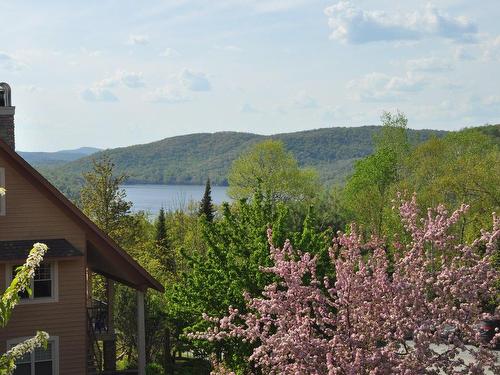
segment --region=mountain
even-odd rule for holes
[[[159,184],[203,184],[209,176],[214,184],[221,185],[227,184],[227,175],[233,160],[255,143],[269,138],[283,141],[287,149],[294,154],[301,166],[309,166],[317,169],[323,182],[328,183],[342,182],[352,168],[355,161],[370,154],[373,149],[373,135],[381,129],[377,126],[365,126],[361,127],[335,127],[266,136],[256,134],[232,132],[202,133],[173,137],[150,143],[106,150],[60,165],[38,166],[42,173],[66,193],[78,190],[77,186],[81,181],[82,172],[91,169],[93,159],[105,154],[110,156],[116,166],[116,172],[129,175],[128,184],[146,183]],[[443,136],[447,132],[431,130],[409,130],[411,143],[419,143],[433,136]]]
[[[81,147],[81,148],[69,150],[63,150],[55,152],[29,152],[17,151],[26,161],[35,166],[60,165],[68,162],[76,160],[81,158],[95,153],[101,151],[101,149],[90,147]]]
[[[103,149],[92,147],[79,147],[81,148],[66,150],[61,150],[56,153],[75,154],[86,156],[98,152],[102,150]]]

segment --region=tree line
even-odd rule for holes
[[[290,345],[292,337],[279,330],[286,316],[302,322],[306,316],[316,322],[305,331],[304,326],[290,325],[289,329],[309,335],[302,344],[304,348],[327,338],[316,373],[341,373],[357,360],[334,361],[329,350],[335,341],[331,328],[351,316],[339,307],[339,294],[331,291],[331,284],[355,282],[366,285],[351,304],[360,308],[370,299],[376,308],[385,297],[368,287],[377,271],[377,285],[399,297],[393,278],[400,274],[401,281],[419,285],[430,293],[439,293],[423,282],[423,276],[450,281],[452,271],[464,276],[481,259],[486,259],[493,275],[500,264],[499,247],[478,246],[472,250],[476,255],[469,260],[460,252],[491,227],[491,214],[500,209],[500,154],[497,127],[488,128],[488,132],[466,129],[416,144],[410,140],[406,115],[397,112],[382,114],[383,130],[375,134],[373,152],[355,163],[354,169],[343,185],[325,186],[316,170],[302,167],[281,141],[272,139],[257,143],[233,161],[228,177],[228,193],[233,200],[216,207],[211,200],[210,180],[206,181],[205,193],[201,202],[193,202],[186,210],[166,211],[162,208],[153,222],[145,212],[131,213],[131,205],[120,186],[127,176],[116,173],[114,163],[107,157],[94,160],[92,168],[82,176],[85,182],[78,201],[83,211],[165,286],[165,294],[149,293],[146,299],[146,350],[150,374],[208,373],[211,365],[219,373],[246,374],[308,372],[301,359],[290,352],[286,355],[276,352],[281,345]],[[418,316],[421,322],[433,322],[442,329],[446,323],[412,309],[412,315],[400,314],[386,321],[397,326],[399,334],[384,338],[379,328],[367,336],[367,327],[382,318],[366,312],[367,326],[353,331],[361,337],[350,343],[351,351],[380,356],[378,362],[358,364],[350,369],[377,369],[384,373],[384,365],[399,364],[394,343],[406,343],[400,335],[411,333],[399,327],[399,323]],[[134,314],[136,297],[128,287],[117,286],[115,307],[120,368],[133,366],[137,360]],[[487,293],[473,297],[456,292],[455,300],[469,301],[474,310],[458,310],[464,313],[493,313],[498,303],[497,286],[490,285]],[[446,300],[424,294],[419,297],[433,308],[453,311]],[[417,276],[403,266],[402,259],[420,251],[425,260],[425,267],[412,258]],[[448,370],[453,367],[451,354],[429,364]],[[417,218],[423,211],[428,233],[440,232],[431,238],[426,238]],[[428,345],[439,341],[429,338],[432,332],[414,328],[427,338],[421,342]],[[306,301],[312,295],[323,301],[315,311]],[[481,285],[485,278],[471,278],[470,286]],[[409,371],[425,371],[410,366],[406,360],[401,366]],[[103,281],[95,278],[95,290],[98,294]],[[468,265],[459,272],[453,266],[461,262]],[[403,306],[392,300],[386,303],[395,309]],[[301,305],[295,305],[290,293],[301,299]],[[452,222],[447,219],[454,210],[458,210]],[[461,324],[462,331],[470,338],[472,334]],[[266,310],[270,300],[277,310]],[[315,358],[320,353],[303,350]],[[366,267],[365,275],[358,272],[360,266]],[[307,288],[312,294],[301,297]],[[348,349],[341,345],[339,353]]]

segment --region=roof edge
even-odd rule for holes
[[[74,217],[79,224],[102,240],[106,245],[121,256],[137,270],[146,280],[151,288],[164,293],[164,288],[162,284],[152,276],[113,240],[105,233],[100,229],[77,207],[43,176],[18,154],[4,141],[0,138],[0,150],[4,152],[10,159],[20,166],[22,170],[26,172],[28,179],[33,179],[37,183],[50,195],[63,205],[62,206],[70,215]]]

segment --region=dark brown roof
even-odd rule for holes
[[[93,242],[97,248],[108,253],[111,256],[116,256],[123,260],[128,266],[142,281],[140,284],[134,283],[130,285],[138,289],[152,288],[160,291],[164,291],[163,285],[153,277],[116,243],[100,229],[68,199],[56,188],[19,155],[6,143],[0,138],[0,152],[13,162],[17,167],[16,171],[22,174],[30,181],[47,197],[57,205],[81,227],[85,232],[89,241]]]
[[[83,256],[83,254],[66,240],[64,239],[39,239],[37,240],[24,240],[4,241],[0,241],[0,261],[11,260],[26,259],[34,243],[40,242],[48,246],[49,249],[43,258],[61,258],[68,257]]]

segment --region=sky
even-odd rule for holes
[[[270,134],[326,127],[379,124],[382,111],[402,111],[409,117],[409,127],[454,130],[466,127],[500,122],[500,1],[436,0],[432,2],[408,0],[167,0],[130,1],[126,0],[19,1],[0,0],[0,80],[10,83],[16,112],[16,149],[26,151],[51,151],[87,146],[110,148],[149,142],[177,135],[202,132],[233,131]]]

